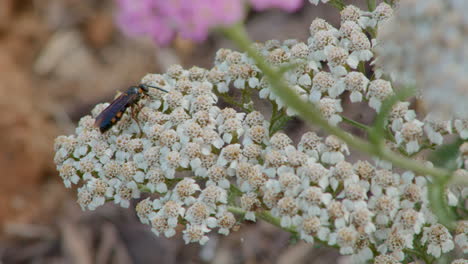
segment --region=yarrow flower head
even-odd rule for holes
[[[266,219],[297,235],[307,243],[321,242],[338,248],[342,255],[351,255],[356,262],[395,263],[407,260],[408,251],[438,257],[457,248],[467,250],[466,221],[460,220],[453,231],[439,223],[428,198],[433,179],[412,172],[392,168],[391,164],[378,160],[349,158],[350,152],[346,143],[334,135],[321,135],[312,131],[282,131],[285,121],[297,113],[274,92],[269,81],[252,58],[241,52],[221,48],[216,54],[212,69],[196,67],[188,69],[173,64],[165,74],[146,74],[140,83],[163,88],[167,93],[153,88],[130,105],[134,113],[129,109],[122,113],[106,133],[94,126],[97,117],[109,104],[99,104],[79,122],[74,135],[57,137],[54,147],[57,169],[66,188],[77,186],[77,200],[83,210],[95,210],[109,200],[122,207],[130,207],[132,199],[139,199],[134,210],[141,222],[150,226],[154,234],[172,238],[179,229],[186,243],[207,244],[212,232],[227,235],[236,230],[241,220],[252,221]],[[373,12],[363,11],[353,5],[342,9],[340,29],[336,28],[322,19],[315,19],[309,28],[311,35],[305,44],[297,40],[271,41],[254,44],[255,51],[264,56],[272,67],[285,67],[284,80],[300,99],[315,106],[315,110],[332,125],[339,126],[342,121],[354,122],[345,117],[343,102],[360,103],[376,114],[388,109],[388,117],[383,123],[386,138],[381,142],[410,159],[423,157],[417,155],[422,151],[444,144],[445,136],[453,133],[464,139],[468,138],[468,122],[465,117],[451,121],[428,115],[420,120],[409,102],[397,102],[390,108],[385,109],[385,100],[395,94],[393,80],[379,73],[380,69],[374,63],[374,52],[377,42],[371,38],[392,12],[390,5],[380,4]],[[156,23],[171,22],[172,27],[162,30],[161,40],[168,41],[176,34],[182,34],[181,14],[173,2],[145,1],[133,4],[120,0],[127,7],[145,8],[136,18],[134,26],[146,19],[140,33],[149,34]],[[239,2],[207,1],[196,7],[197,2],[182,2],[189,26],[183,34],[205,37],[206,31],[219,19],[235,20],[236,13],[220,18],[221,13],[202,21],[195,12],[197,8],[205,8],[208,15],[218,8],[225,8]],[[441,192],[453,212],[461,211],[468,194],[468,189],[452,186]],[[467,176],[468,144],[462,143],[456,156],[454,179]],[[277,7],[293,10],[303,1],[252,1],[257,8]],[[252,102],[251,93],[273,105],[271,116]],[[220,97],[232,107],[221,107]],[[151,194],[149,198],[141,199],[143,193]],[[238,92],[243,93],[239,98],[231,97]]]

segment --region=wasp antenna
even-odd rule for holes
[[[146,85],[146,86],[157,89],[164,92],[168,93],[168,91],[162,88],[156,86]]]

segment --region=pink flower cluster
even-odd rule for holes
[[[177,34],[183,38],[199,41],[205,40],[210,30],[214,28],[231,25],[243,19],[246,4],[250,3],[255,10],[263,10],[269,8],[279,8],[291,12],[298,9],[302,4],[303,0],[117,0],[119,8],[118,21],[120,27],[126,34],[134,36],[139,35],[146,35],[152,37],[158,44],[168,44]]]

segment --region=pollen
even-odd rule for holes
[[[221,180],[226,178],[227,174],[226,170],[224,167],[218,166],[214,166],[210,168],[208,172],[208,176],[210,180],[216,183],[220,182]]]
[[[360,18],[361,14],[360,15],[361,10],[355,6],[351,5],[349,5],[340,12],[341,16],[341,20],[342,22],[349,21],[358,22],[359,18]]]
[[[225,159],[229,161],[233,161],[239,159],[242,154],[239,144],[231,144],[233,145],[229,145],[224,148],[224,153],[223,155]]]
[[[312,81],[313,83],[312,89],[315,90],[319,91],[323,93],[328,92],[328,90],[334,86],[336,81],[330,73],[321,71],[315,75]]]
[[[312,234],[310,235],[316,234],[319,230],[321,226],[321,223],[319,218],[315,216],[311,216],[313,217],[308,217],[303,220],[302,225],[303,230],[308,234]]]
[[[250,135],[252,139],[255,143],[257,143],[261,144],[267,136],[268,131],[267,130],[266,128],[260,125],[254,125],[250,130]]]
[[[294,198],[288,196],[283,198],[278,201],[278,207],[280,211],[281,214],[286,215],[292,216],[296,214],[297,214],[298,209],[297,204]]]
[[[292,144],[294,142],[286,134],[282,133],[276,133],[271,137],[270,141],[271,145],[275,148],[279,150],[283,150],[288,146]]]
[[[319,18],[315,18],[312,22],[309,29],[311,35],[313,36],[318,32],[323,30],[325,31],[329,30],[333,28],[330,24],[323,19]]]
[[[236,220],[233,214],[229,212],[224,212],[220,217],[219,216],[218,223],[221,228],[225,228],[229,229],[233,227],[235,225],[236,221]]]
[[[200,202],[197,202],[191,206],[187,211],[186,216],[191,223],[200,224],[202,224],[205,219],[209,217],[209,213],[208,208],[204,203]]]

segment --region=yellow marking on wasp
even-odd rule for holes
[[[117,118],[121,118],[121,117],[123,113],[122,112],[118,112],[116,115]]]
[[[139,92],[140,94],[144,92],[141,88],[139,88]]]
[[[119,96],[123,94],[122,92],[118,91],[114,97],[114,100],[118,98]]]
[[[111,122],[114,123],[118,120],[114,117],[114,118],[111,119]]]

